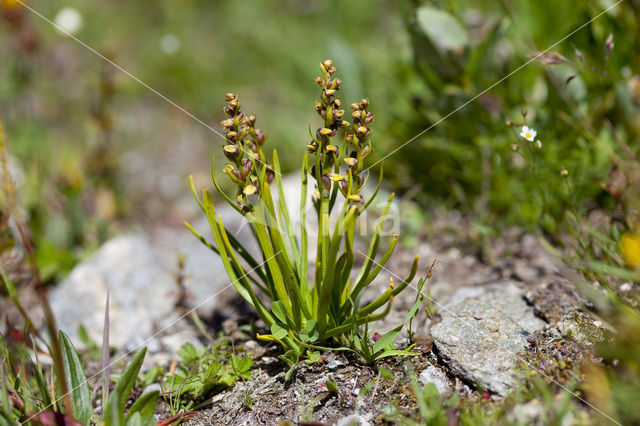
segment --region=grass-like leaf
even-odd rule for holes
[[[137,353],[135,357],[122,374],[112,394],[111,394],[105,407],[105,414],[110,416],[111,421],[118,421],[123,418],[125,407],[131,391],[134,385],[146,354],[146,347]]]
[[[60,331],[59,336],[62,351],[65,374],[67,385],[71,392],[73,400],[73,413],[75,418],[84,423],[87,424],[93,413],[91,398],[91,392],[79,357],[69,338],[64,332]]]
[[[137,424],[145,426],[152,426],[155,424],[154,413],[159,397],[159,392],[156,391],[146,393],[133,403],[125,420],[127,425],[133,424]]]

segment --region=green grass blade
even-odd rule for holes
[[[415,317],[421,304],[421,300],[417,299],[409,310],[403,321],[396,327],[390,331],[381,336],[375,343],[373,347],[373,352],[376,353],[383,350],[391,345],[405,324]]]
[[[110,374],[110,356],[109,339],[110,331],[109,308],[109,291],[107,288],[107,295],[105,307],[105,312],[103,330],[103,336],[101,356],[101,377],[103,400],[103,407],[106,406],[109,394]]]
[[[307,304],[311,304],[311,296],[310,287],[308,284],[308,235],[306,227],[306,213],[308,177],[307,174],[307,166],[308,158],[305,152],[301,174],[301,195],[300,210],[301,248],[300,261],[298,265],[298,275],[301,283],[304,287],[303,292],[305,295],[307,300]]]
[[[252,300],[252,304],[259,312],[262,317],[264,314],[265,308],[257,297],[253,289],[246,278],[251,276],[244,272],[232,248],[226,231],[222,223],[222,220],[219,216],[218,221],[218,227],[221,238],[225,245],[227,253],[235,266],[238,276],[237,280],[234,282],[244,287]],[[258,287],[266,294],[268,294],[268,289],[261,285]]]
[[[73,400],[73,414],[75,418],[84,423],[88,423],[93,413],[91,398],[91,392],[79,357],[69,338],[64,332],[60,331],[59,336],[62,352],[63,362],[68,389],[70,389]]]
[[[204,207],[198,195],[192,175],[190,175],[189,178],[189,186],[192,193],[199,206],[204,210]]]
[[[135,357],[122,374],[114,390],[109,399],[109,405],[113,414],[114,407],[118,415],[117,420],[122,419],[124,414],[124,410],[130,394],[132,390],[145,357],[147,348],[145,347],[137,353]]]
[[[363,308],[359,310],[359,315],[364,316],[372,313],[378,309],[386,303],[390,298],[395,296],[398,294],[408,286],[415,276],[417,272],[419,256],[416,255],[410,272],[406,279],[405,279],[398,285],[393,288],[388,289],[380,296],[373,302]]]
[[[126,420],[125,424],[127,426],[144,426],[140,413],[135,413],[135,414]]]
[[[159,392],[156,391],[146,393],[133,403],[125,420],[127,425],[134,414],[138,414],[141,419],[141,424],[147,426],[151,426],[155,424],[154,415],[155,410],[159,397]]]
[[[216,189],[219,194],[224,198],[226,202],[242,215],[245,216],[245,212],[228,196],[226,194],[222,189],[219,184],[215,175],[215,157],[216,156],[212,155],[212,166],[211,173],[213,182]]]
[[[356,283],[351,293],[351,299],[359,303],[361,295],[364,290],[380,272],[392,254],[398,241],[398,236],[394,235],[385,253],[378,263],[374,259],[375,254],[372,256],[367,255],[365,262],[369,261],[369,265],[373,266],[374,262],[376,265],[374,269],[366,275],[361,277]]]
[[[380,168],[380,174],[378,183],[373,193],[369,199],[364,205],[361,210],[361,211],[365,211],[368,207],[375,199],[381,187],[383,180],[383,167],[384,163],[382,161]]]
[[[273,161],[275,172],[275,179],[279,198],[278,202],[280,215],[285,225],[287,234],[288,234],[291,252],[296,263],[300,262],[300,254],[297,241],[293,229],[293,225],[287,208],[285,194],[282,186],[281,171],[278,155],[276,149],[273,152]]]
[[[104,408],[103,413],[103,420],[104,426],[120,426],[123,418],[123,414],[119,410],[119,406],[118,401],[121,399],[119,391],[117,388],[111,393],[107,404]]]

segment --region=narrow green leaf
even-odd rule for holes
[[[401,330],[404,325],[413,318],[414,318],[421,304],[421,300],[417,299],[409,310],[402,323],[390,331],[386,333],[375,342],[373,349],[374,353],[376,353],[389,347],[393,342]]]
[[[386,333],[377,340],[374,344],[373,348],[373,352],[375,353],[385,349],[388,349],[395,339],[401,330],[404,323],[403,323]]]
[[[204,208],[202,202],[199,197],[197,193],[192,175],[190,175],[189,178],[189,183],[190,189],[199,206],[204,210]]]
[[[384,162],[381,162],[380,168],[379,181],[374,191],[367,202],[364,205],[361,210],[361,211],[365,211],[368,207],[375,199],[378,193],[383,181],[384,171],[383,173],[384,167]]]
[[[109,396],[110,374],[110,349],[109,344],[110,330],[109,307],[109,291],[107,288],[107,294],[105,306],[105,312],[103,330],[103,337],[101,355],[101,370],[102,396],[103,406],[106,406]]]
[[[154,414],[159,397],[159,391],[154,391],[143,394],[138,400],[136,400],[133,404],[130,409],[125,422],[128,424],[134,415],[138,415],[140,419],[140,424],[146,426],[151,426],[155,423]]]
[[[91,398],[91,392],[79,357],[68,336],[63,332],[59,330],[59,335],[62,351],[64,369],[68,388],[70,389],[73,401],[73,413],[75,418],[84,423],[88,423],[93,413]]]
[[[286,231],[289,238],[290,248],[296,263],[300,262],[300,257],[298,245],[293,229],[293,225],[287,207],[286,200],[282,184],[280,163],[278,155],[276,150],[274,150],[272,155],[275,172],[275,177],[279,200],[278,201],[280,215],[286,227]]]
[[[8,295],[11,300],[17,300],[17,295],[15,287],[13,283],[8,277],[8,276],[1,264],[0,266],[0,270],[5,289]]]
[[[117,387],[110,394],[109,400],[104,408],[103,414],[103,418],[104,426],[120,426],[121,422],[123,418],[123,414],[119,412],[118,406],[118,402],[120,399],[120,395],[119,390]]]
[[[416,352],[411,352],[408,350],[387,350],[379,354],[376,354],[375,359],[380,359],[392,356],[416,356],[420,355]]]
[[[125,425],[128,426],[144,426],[144,424],[141,416],[140,413],[135,413],[135,414],[126,420]]]
[[[303,157],[303,161],[301,173],[301,191],[300,214],[301,246],[300,260],[298,267],[298,273],[307,304],[311,304],[311,294],[309,285],[307,284],[308,276],[308,238],[306,226],[307,185],[307,172],[308,160],[306,152]]]
[[[132,361],[123,373],[116,385],[115,389],[109,399],[109,404],[112,411],[115,409],[119,419],[123,417],[125,406],[138,375],[146,354],[146,347],[137,353]]]

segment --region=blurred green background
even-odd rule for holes
[[[342,100],[349,103],[368,95],[376,116],[375,138],[376,159],[385,159],[390,184],[399,192],[425,206],[444,206],[472,214],[487,233],[506,224],[522,224],[554,233],[564,212],[577,202],[582,209],[615,204],[601,187],[622,148],[604,122],[610,120],[629,147],[638,147],[639,77],[638,0],[625,1],[583,27],[579,28],[616,3],[609,1],[382,1],[249,1],[147,0],[57,1],[27,1],[28,6],[52,21],[60,20],[63,9],[72,8],[82,20],[75,33],[80,40],[213,128],[219,128],[224,92],[238,92],[245,109],[258,115],[258,125],[268,131],[270,147],[278,148],[286,171],[297,169],[308,135],[317,89],[312,81],[323,58],[333,58],[343,82]],[[41,247],[40,252],[53,273],[68,270],[72,263],[120,227],[181,222],[190,212],[185,178],[192,172],[203,186],[210,168],[210,154],[219,150],[219,136],[13,0],[3,0],[3,17],[0,32],[0,117],[5,123],[12,150],[24,169],[23,198]],[[509,148],[520,141],[518,123],[536,128],[543,149],[522,151],[536,166],[534,170]],[[570,189],[558,175],[562,167],[570,172]],[[537,54],[562,40],[545,55],[520,68]]]

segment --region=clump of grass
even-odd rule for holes
[[[294,365],[306,350],[336,348],[361,351],[364,347],[355,331],[372,321],[382,319],[389,311],[393,298],[406,288],[415,277],[418,267],[417,255],[407,277],[395,286],[391,284],[374,302],[361,305],[362,294],[382,269],[394,250],[398,239],[397,235],[392,235],[382,258],[376,261],[379,246],[383,238],[382,225],[391,205],[393,194],[389,197],[370,243],[364,263],[355,277],[352,273],[355,257],[353,248],[357,221],[375,199],[382,182],[382,165],[378,185],[370,197],[365,197],[363,189],[369,176],[366,160],[373,150],[372,138],[374,117],[367,98],[351,104],[351,121],[345,120],[345,110],[337,94],[343,82],[336,75],[337,69],[329,59],[319,65],[322,75],[314,80],[321,87],[321,97],[314,107],[323,122],[310,136],[302,161],[300,219],[297,223],[291,219],[283,189],[278,154],[274,149],[271,164],[265,154],[266,133],[255,127],[256,117],[242,111],[238,95],[227,93],[226,119],[222,122],[225,138],[222,148],[227,160],[224,171],[238,188],[232,197],[223,191],[215,176],[215,160],[212,173],[213,182],[220,196],[248,222],[261,250],[261,261],[253,257],[246,248],[229,233],[217,215],[211,193],[207,190],[199,197],[191,179],[192,192],[208,219],[215,240],[211,244],[187,224],[194,234],[221,257],[229,277],[240,295],[255,309],[271,332],[258,338],[279,343],[286,350],[282,358]],[[307,194],[310,176],[313,184],[313,207],[317,223],[316,258],[310,279],[308,268],[309,236],[307,221]],[[374,359],[393,349],[392,342],[402,325],[376,341],[371,350]],[[405,322],[416,313],[421,300],[417,300]],[[275,182],[277,198],[272,195],[271,182]],[[335,220],[329,220],[333,211],[338,211]],[[420,279],[419,289],[425,281]]]

